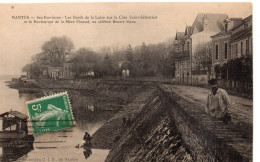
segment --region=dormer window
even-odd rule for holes
[[[208,15],[204,15],[203,20],[202,18],[203,27],[203,31],[209,30],[208,29],[208,27],[207,26],[209,22],[209,20],[207,16]]]

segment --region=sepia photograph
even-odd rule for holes
[[[142,162],[150,161],[167,162],[253,162],[253,23],[252,3],[248,2],[131,2],[87,2],[71,3],[0,3],[0,161],[41,162]]]

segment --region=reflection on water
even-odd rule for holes
[[[83,153],[85,157],[86,160],[92,153],[91,149],[89,148],[85,149],[84,149]]]
[[[97,102],[92,94],[87,93],[83,95],[79,92],[75,90],[71,91],[72,90],[68,91],[71,102],[73,109],[73,113],[76,123],[76,127],[75,127],[58,132],[54,132],[49,134],[35,137],[34,145],[29,149],[20,149],[1,147],[0,155],[1,159],[8,159],[11,161],[15,160],[20,161],[67,161],[84,161],[97,162],[104,161],[106,157],[110,150],[93,149],[87,148],[77,148],[76,145],[83,145],[84,142],[83,137],[85,132],[88,132],[91,136],[97,130],[110,118],[117,112],[113,111],[103,111],[106,109],[112,109],[103,102],[101,104]],[[48,95],[58,92],[65,91],[63,90],[42,90],[38,92],[30,93],[19,93],[18,90],[7,87],[5,81],[7,80],[11,80],[11,78],[7,78],[5,79],[0,79],[0,113],[3,113],[10,110],[10,109],[22,112],[22,113],[27,114],[25,102],[34,99]],[[30,128],[28,132],[33,132]]]
[[[32,149],[33,151],[33,147],[32,146],[28,146],[14,147],[7,147],[4,146],[0,147],[0,149],[1,155],[0,160],[5,162],[8,161],[15,161],[21,157],[25,155],[26,156]]]

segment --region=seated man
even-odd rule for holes
[[[90,142],[91,141],[91,137],[89,133],[87,132],[86,131],[83,139],[83,140],[87,142]]]
[[[226,124],[227,124],[231,121],[231,117],[228,113],[228,109],[231,107],[231,103],[229,97],[227,93],[224,89],[218,88],[218,84],[217,79],[212,79],[208,81],[208,82],[211,89],[207,98],[207,100],[205,108],[206,113],[209,114],[214,117],[221,120]]]

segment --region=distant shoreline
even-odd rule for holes
[[[7,79],[14,78],[18,78],[22,75],[0,75],[0,79]]]

